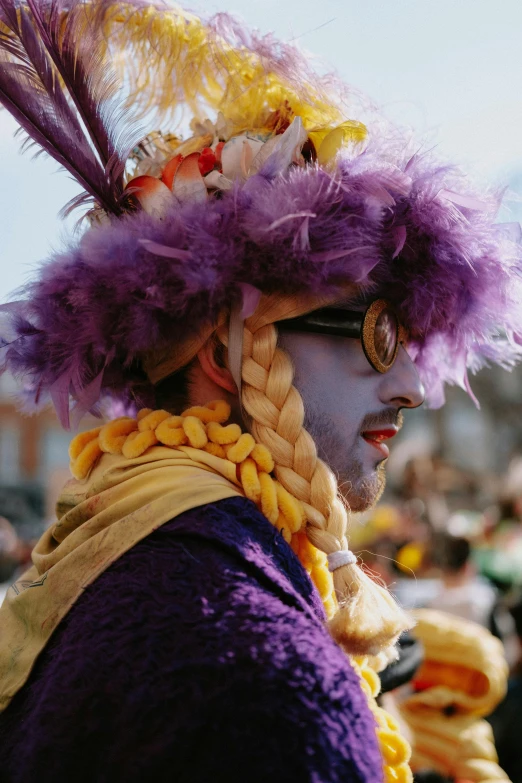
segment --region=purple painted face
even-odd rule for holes
[[[389,451],[387,442],[398,432],[402,421],[401,409],[418,407],[424,401],[424,390],[414,366],[405,349],[401,346],[394,364],[387,373],[382,374],[371,368],[358,339],[326,335],[286,332],[279,335],[279,344],[291,356],[295,369],[294,383],[302,396],[305,408],[305,425],[316,443],[319,456],[332,468],[338,480],[340,490],[353,511],[362,511],[377,501],[383,491],[385,482],[384,467]]]

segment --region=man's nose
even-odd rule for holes
[[[416,368],[403,346],[401,345],[394,363],[390,370],[382,376],[379,392],[380,399],[384,404],[397,407],[416,408],[424,403],[425,391],[420,379]]]

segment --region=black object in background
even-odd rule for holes
[[[411,680],[422,663],[424,656],[424,650],[422,644],[413,636],[411,632],[407,631],[400,636],[398,644],[398,651],[399,655],[398,659],[390,664],[379,674],[381,682],[381,693],[386,693],[395,689],[405,684]]]

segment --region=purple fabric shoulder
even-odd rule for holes
[[[287,781],[380,783],[383,770],[372,718],[352,667],[324,628],[324,616],[317,593],[291,549],[249,500],[234,498],[187,512],[161,527],[118,560],[87,589],[56,632],[24,688],[0,718],[0,767],[4,783],[47,783],[71,779],[78,783],[135,783],[152,780],[185,783]]]

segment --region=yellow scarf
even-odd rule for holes
[[[236,465],[192,447],[169,448],[157,445],[138,458],[128,459],[118,454],[104,454],[92,471],[87,481],[74,479],[67,483],[58,502],[57,511],[59,520],[44,533],[32,553],[33,566],[9,589],[0,611],[1,642],[0,649],[0,711],[6,708],[13,697],[26,681],[36,660],[60,622],[87,586],[91,583],[125,552],[171,518],[198,506],[243,494],[236,476]]]

